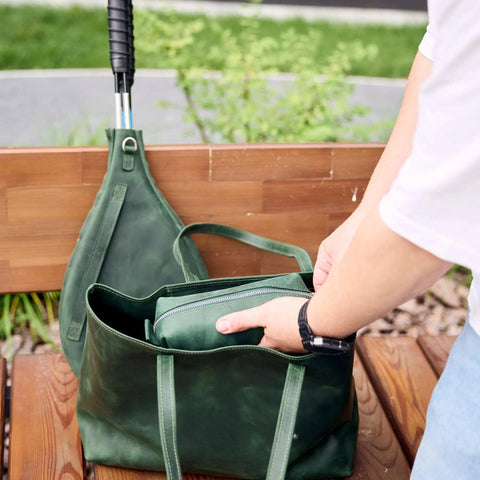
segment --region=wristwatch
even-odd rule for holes
[[[299,311],[298,320],[299,330],[303,345],[306,350],[311,352],[320,351],[326,349],[345,352],[351,351],[353,347],[352,343],[344,340],[328,337],[314,335],[308,323],[307,316],[307,310],[310,300],[309,300],[303,304]]]

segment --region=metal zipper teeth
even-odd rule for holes
[[[234,300],[249,298],[251,297],[276,293],[282,293],[286,296],[297,296],[309,298],[313,295],[309,292],[299,290],[270,287],[266,287],[258,289],[223,295],[183,305],[172,309],[160,315],[155,321],[153,327],[155,329],[159,322],[170,316],[190,310],[227,302]]]

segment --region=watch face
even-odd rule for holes
[[[316,350],[325,348],[334,350],[339,351],[351,351],[352,347],[352,344],[343,340],[336,339],[327,337],[316,336],[312,338],[311,345],[312,349]]]

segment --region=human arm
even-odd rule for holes
[[[331,337],[342,338],[383,315],[402,302],[422,292],[449,269],[450,263],[440,259],[390,230],[382,221],[377,210],[373,209],[358,228],[342,259],[331,272],[324,284],[313,296],[308,306],[307,315],[313,334]],[[259,307],[228,315],[222,318],[217,325],[217,329],[223,333],[231,333],[259,326],[264,328],[264,336],[260,345],[288,352],[300,352],[304,351],[299,334],[297,321],[299,310],[305,300],[291,297],[284,297],[267,303]]]
[[[323,284],[332,268],[343,256],[360,223],[368,215],[369,211],[377,206],[383,196],[389,189],[398,172],[411,151],[414,134],[417,122],[418,106],[418,98],[420,87],[429,76],[432,69],[432,62],[419,51],[414,60],[407,83],[401,107],[393,130],[383,153],[373,173],[362,200],[352,215],[338,228],[320,244],[314,271],[314,285],[316,290]]]
[[[448,269],[449,264],[420,248],[392,231],[384,225],[378,213],[379,202],[390,187],[411,150],[417,121],[419,89],[431,72],[433,63],[419,52],[412,66],[400,112],[388,144],[373,174],[361,203],[354,213],[331,235],[320,246],[315,269],[314,280],[316,292],[309,305],[307,315],[314,334],[341,338],[385,314],[398,304],[422,292]],[[222,318],[216,328],[223,333],[230,333],[258,326],[264,327],[266,333],[260,345],[287,351],[303,351],[298,330],[297,319],[303,300],[286,297],[269,302],[259,307]]]

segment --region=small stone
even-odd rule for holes
[[[414,299],[409,300],[398,307],[398,310],[409,313],[411,315],[416,315],[418,312],[422,307],[422,305],[418,302],[416,298],[412,298]]]
[[[54,346],[50,344],[44,343],[40,343],[35,346],[34,351],[35,354],[40,354],[54,352],[58,351],[58,349]]]
[[[412,324],[412,315],[408,313],[405,311],[400,311],[395,317],[393,321],[393,324],[395,328],[401,331],[406,331]]]
[[[444,321],[445,327],[454,326],[463,326],[465,322],[467,311],[462,308],[458,308],[454,309],[446,309],[444,317]]]
[[[22,336],[24,340],[22,344],[22,348],[17,351],[18,354],[30,354],[34,351],[35,345],[35,343],[30,334],[27,330]]]
[[[458,336],[461,331],[463,327],[459,325],[449,325],[447,328],[445,333],[448,335],[457,336]]]
[[[444,276],[435,283],[430,289],[430,293],[436,297],[444,304],[451,307],[461,307],[462,303],[459,297],[456,293],[457,283],[452,279],[446,276]]]
[[[418,326],[413,326],[409,328],[407,333],[408,335],[414,337],[412,338],[417,338],[422,334],[424,333],[424,329],[422,327]]]
[[[439,305],[437,305],[430,311],[429,315],[425,318],[424,323],[424,328],[426,332],[432,335],[437,335],[442,332],[443,326],[443,320],[445,308]]]
[[[376,320],[370,324],[371,330],[373,333],[377,334],[381,334],[392,333],[394,329],[394,327],[391,322],[383,318],[379,318],[381,319]]]
[[[52,341],[56,346],[60,348],[61,346],[60,330],[58,321],[57,321],[52,324],[54,325],[49,326],[48,329],[49,334]]]
[[[2,344],[0,352],[3,357],[9,358],[19,352],[23,345],[24,339],[22,335],[18,334],[14,334],[9,341],[2,342]]]
[[[467,305],[467,301],[470,289],[467,286],[460,284],[457,287],[456,292],[462,305],[462,307],[466,307]]]

